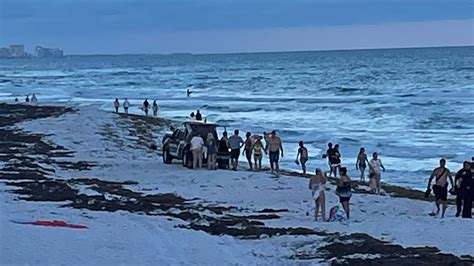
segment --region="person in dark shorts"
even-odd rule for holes
[[[435,183],[432,188],[435,195],[435,202],[437,211],[430,214],[431,216],[435,216],[439,214],[441,204],[443,208],[441,217],[444,217],[447,206],[448,181],[448,177],[451,183],[451,186],[453,186],[453,182],[452,178],[451,173],[448,168],[445,167],[446,163],[446,159],[440,159],[440,166],[434,169],[429,179],[428,186],[428,190],[431,186],[432,178],[436,178]]]
[[[148,113],[150,105],[148,101],[147,100],[146,98],[145,101],[143,103],[142,109],[145,113],[146,116],[148,116]]]
[[[269,156],[271,168],[272,173],[275,173],[278,177],[279,173],[279,166],[280,150],[281,152],[281,157],[283,157],[283,148],[281,139],[277,136],[276,135],[276,131],[272,131],[266,142],[266,144],[265,151],[269,153]]]
[[[360,171],[360,182],[365,182],[365,170],[369,162],[367,156],[367,155],[365,152],[365,148],[361,147],[363,148],[360,148],[359,154],[358,154],[356,162],[356,169]]]
[[[474,189],[474,181],[472,175],[471,166],[469,162],[465,161],[462,169],[458,171],[455,177],[457,190],[458,191],[457,200],[457,211],[456,215],[458,218],[462,210],[462,218],[472,218],[472,204]]]
[[[346,214],[348,220],[350,216],[350,211],[349,202],[352,195],[351,186],[351,180],[347,174],[347,168],[343,167],[341,168],[340,169],[340,179],[337,186],[336,191],[336,195],[340,196],[339,197],[340,202]]]
[[[250,170],[253,170],[252,157],[252,151],[253,141],[251,137],[251,132],[247,132],[246,135],[246,137],[244,151],[246,158],[249,164]]]
[[[228,135],[226,131],[223,131],[223,136],[220,140],[218,146],[217,160],[218,168],[221,169],[228,169],[229,167],[229,161],[230,157],[228,139]]]
[[[303,175],[306,175],[306,162],[307,162],[309,158],[308,151],[306,147],[304,147],[304,142],[302,141],[299,142],[299,147],[297,152],[297,156],[295,162],[297,164],[301,164]]]
[[[329,177],[331,177],[334,169],[332,166],[332,165],[337,163],[335,151],[333,147],[333,145],[330,141],[330,143],[328,143],[328,148],[326,152],[322,157],[328,159],[328,163],[330,171]],[[334,170],[334,177],[336,177],[336,173]]]
[[[230,137],[228,141],[231,151],[231,156],[232,170],[236,171],[238,166],[238,161],[240,154],[240,150],[244,144],[244,143],[243,139],[239,136],[239,130],[236,129],[234,132],[234,135]]]

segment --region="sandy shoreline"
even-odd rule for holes
[[[181,236],[175,240],[181,244],[198,239],[223,252],[229,251],[219,245],[220,240],[239,248],[239,252],[220,262],[243,264],[275,263],[286,264],[295,262],[369,264],[410,264],[429,263],[435,265],[474,263],[468,248],[449,248],[425,233],[421,226],[428,220],[444,225],[447,220],[457,226],[474,226],[472,222],[453,218],[435,219],[416,212],[430,207],[423,196],[423,192],[385,184],[383,196],[368,195],[366,187],[361,184],[355,192],[354,215],[349,224],[317,224],[303,214],[311,204],[307,195],[298,195],[307,190],[307,182],[298,173],[288,172],[277,180],[264,173],[218,171],[214,173],[186,170],[177,165],[168,166],[162,165],[157,151],[149,148],[151,143],[159,141],[155,133],[166,129],[168,122],[160,119],[102,113],[100,119],[95,119],[98,110],[91,108],[72,109],[68,108],[1,104],[0,129],[2,145],[0,151],[0,177],[3,215],[2,226],[14,232],[2,231],[2,238],[7,241],[1,248],[5,263],[13,263],[19,259],[24,263],[34,263],[17,250],[28,244],[21,242],[15,247],[8,246],[12,233],[24,229],[8,222],[17,215],[23,218],[46,218],[48,212],[72,212],[69,216],[87,222],[103,220],[110,214],[118,221],[129,222],[138,216],[149,219]],[[402,231],[388,228],[368,229],[377,223],[377,217],[386,208],[398,213],[413,211],[415,215],[401,219],[400,229],[421,233],[412,240],[394,237]],[[451,229],[440,235],[448,242],[456,238],[466,242],[473,237],[473,229],[467,234]],[[183,255],[200,265],[211,261],[212,256],[203,255],[198,259],[184,250]],[[21,210],[30,209],[33,202],[45,211],[35,216]],[[157,246],[153,248],[165,252],[172,247],[168,244],[160,245],[147,238]],[[164,264],[174,264],[180,261],[163,257]],[[132,230],[123,236],[126,240],[138,232]],[[134,263],[147,265],[150,261],[142,258]],[[140,228],[146,234],[154,234],[154,229]],[[113,261],[100,257],[95,262],[109,263]],[[389,226],[390,218],[383,219],[380,225]],[[62,257],[54,255],[52,263],[61,261]],[[47,231],[38,238],[51,238]],[[332,197],[328,203],[329,207],[336,202]],[[122,253],[120,248],[107,251]],[[362,210],[373,213],[367,217]],[[117,238],[110,238],[109,242],[117,242]],[[137,249],[146,247],[137,243]],[[88,256],[88,250],[79,250]],[[151,256],[145,251],[144,257]],[[332,185],[327,192],[332,193]]]

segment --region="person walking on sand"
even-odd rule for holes
[[[369,181],[370,191],[373,193],[380,194],[381,190],[381,174],[380,170],[382,169],[384,173],[385,172],[385,168],[382,162],[378,157],[377,151],[373,153],[373,157],[369,162]]]
[[[159,112],[159,107],[156,100],[154,100],[152,106],[153,116],[157,117]]]
[[[446,159],[441,159],[439,162],[440,166],[433,170],[428,182],[428,189],[430,189],[433,178],[435,178],[435,183],[432,188],[435,195],[435,203],[437,211],[430,214],[431,216],[435,216],[439,214],[440,210],[440,205],[442,205],[442,212],[441,217],[444,217],[447,206],[448,184],[448,177],[453,188],[453,182],[450,170],[445,167],[446,163]]]
[[[149,107],[150,107],[149,103],[146,98],[145,101],[144,100],[142,108],[145,113],[146,116],[148,116]]]
[[[317,222],[318,218],[319,209],[321,209],[321,213],[322,221],[326,221],[325,214],[325,196],[324,185],[325,185],[327,181],[321,170],[322,169],[317,168],[315,171],[315,175],[310,177],[309,185],[309,189],[310,189],[312,193],[312,197],[315,203],[315,222],[316,220]]]
[[[268,138],[265,149],[266,153],[268,152],[269,153],[269,157],[271,168],[272,173],[275,173],[278,177],[279,173],[279,166],[280,150],[281,152],[281,157],[283,157],[283,147],[281,139],[277,136],[276,137],[276,132],[277,131],[273,130]]]
[[[129,111],[130,104],[128,100],[128,98],[125,98],[123,105],[124,110],[125,114],[128,114],[128,109]]]
[[[255,168],[254,166],[255,171],[260,171],[262,168],[263,151],[264,148],[262,143],[261,141],[262,137],[259,136],[252,147],[254,158]]]
[[[297,164],[301,164],[303,175],[306,175],[306,162],[308,161],[309,157],[308,152],[306,147],[304,147],[304,142],[302,141],[299,142],[299,147],[297,152],[297,156],[295,162]]]
[[[119,112],[120,104],[118,98],[116,98],[114,102],[114,104],[115,112],[117,113]]]
[[[328,143],[328,148],[325,154],[322,155],[323,158],[327,158],[330,171],[329,177],[330,176],[331,178],[333,171],[334,173],[334,177],[336,177],[336,172],[333,166],[332,165],[337,163],[335,151],[331,142]]]
[[[360,171],[360,182],[365,182],[365,170],[369,162],[367,156],[365,152],[365,148],[361,147],[363,148],[360,148],[359,154],[358,154],[356,162],[356,169]]]
[[[341,169],[340,167],[340,178],[336,189],[336,193],[339,197],[340,202],[346,214],[348,220],[350,217],[350,213],[349,202],[352,195],[351,186],[351,180],[347,174],[347,169],[346,167],[342,167]]]
[[[233,137],[232,135],[228,140],[231,151],[231,156],[232,170],[237,171],[238,164],[238,160],[240,155],[240,150],[244,144],[244,143],[243,139],[239,136],[239,130],[235,129]]]
[[[203,154],[202,156],[203,150],[204,142],[201,136],[196,133],[191,140],[191,147],[190,147],[193,157],[193,169],[202,168],[202,166]]]
[[[457,172],[456,177],[455,175],[457,189],[458,193],[456,202],[457,204],[457,209],[456,218],[462,213],[462,218],[472,218],[472,204],[474,189],[474,182],[471,169],[471,165],[467,160],[463,164],[463,168]]]
[[[207,154],[207,165],[209,170],[216,170],[216,159],[218,150],[217,149],[217,141],[214,137],[212,133],[209,133],[206,140]]]
[[[334,158],[333,163],[332,165],[335,176],[335,178],[338,171],[340,176],[341,160],[341,156],[339,143],[334,146]]]
[[[246,135],[245,145],[244,148],[244,152],[250,168],[250,170],[253,170],[252,160],[251,159],[252,153],[252,149],[253,141],[251,137],[251,132],[247,132]]]
[[[195,114],[196,121],[202,121],[202,113],[201,115],[200,110],[197,110],[196,115]]]
[[[38,100],[36,96],[35,95],[34,93],[31,98],[31,103],[35,105],[38,104]]]

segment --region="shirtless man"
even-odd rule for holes
[[[272,131],[266,142],[265,153],[269,152],[269,156],[272,174],[275,170],[276,175],[279,175],[279,166],[280,150],[281,152],[281,157],[283,157],[283,148],[281,139],[277,136],[275,131]]]
[[[442,212],[442,218],[444,217],[447,206],[448,181],[448,176],[449,178],[452,188],[453,186],[453,181],[450,170],[445,167],[446,161],[445,159],[440,159],[440,166],[434,169],[429,179],[428,188],[430,188],[432,180],[435,176],[435,184],[432,188],[435,195],[436,205],[437,210],[436,213],[431,213],[430,216],[435,216],[439,214],[440,208],[441,203],[443,207]]]

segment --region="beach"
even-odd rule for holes
[[[421,191],[384,183],[382,195],[370,195],[365,184],[358,185],[351,200],[351,219],[343,222],[315,222],[312,215],[313,206],[307,178],[291,170],[284,171],[279,178],[265,172],[250,172],[243,165],[238,171],[187,170],[177,162],[171,165],[164,165],[160,154],[161,137],[176,120],[111,113],[95,105],[79,105],[63,103],[55,106],[39,106],[0,103],[0,130],[2,144],[0,154],[0,238],[0,263],[5,264],[33,264],[37,265],[68,264],[106,265],[117,264],[139,265],[152,264],[168,265],[183,264],[214,265],[218,264],[251,265],[321,264],[386,265],[472,265],[474,261],[473,253],[474,225],[473,220],[454,217],[455,206],[450,203],[445,219],[430,217],[433,206],[432,198],[425,199]],[[84,229],[35,226],[24,222],[37,220],[56,220],[88,226]],[[327,210],[338,203],[333,180],[326,187]],[[348,171],[353,180],[359,179],[356,171]]]

